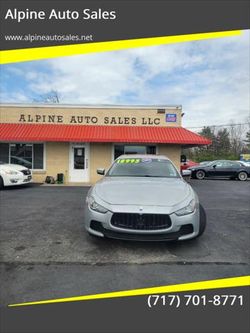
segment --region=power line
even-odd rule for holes
[[[250,125],[250,122],[246,122],[246,123],[228,124],[216,125],[205,125],[193,127],[185,127],[189,129],[193,129],[197,128],[197,129],[205,127],[230,127],[242,125]]]

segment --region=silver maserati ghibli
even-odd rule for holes
[[[123,155],[116,159],[107,172],[103,169],[97,169],[97,173],[105,176],[93,186],[89,191],[86,199],[84,213],[84,218],[86,230],[92,235],[104,237],[128,240],[157,241],[182,240],[192,239],[199,236],[204,232],[206,224],[206,215],[204,209],[199,202],[197,195],[192,188],[182,177],[172,162],[164,156],[154,155]]]

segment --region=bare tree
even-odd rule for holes
[[[243,137],[243,136],[245,129],[245,125],[243,124],[234,125],[236,124],[232,121],[229,128],[229,132],[231,145],[231,149],[232,153],[236,156],[240,155],[244,146]]]
[[[34,103],[38,103],[53,104],[59,104],[60,102],[59,95],[57,91],[55,90],[51,90],[51,91],[45,94],[42,94],[35,98],[33,100]]]

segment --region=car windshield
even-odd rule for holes
[[[120,158],[122,159],[117,159],[111,167],[106,176],[129,177],[164,177],[179,178],[180,176],[177,171],[173,164],[168,160],[161,159],[143,158]]]

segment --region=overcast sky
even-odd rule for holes
[[[249,31],[245,31],[241,36],[158,46],[77,56],[65,57],[47,60],[20,63],[1,66],[1,82],[0,99],[2,103],[31,103],[38,95],[45,94],[52,90],[58,91],[61,103],[82,104],[139,104],[182,105],[185,115],[183,119],[184,126],[188,127],[208,125],[245,122],[249,114],[249,81],[250,71],[249,67],[250,39]]]

